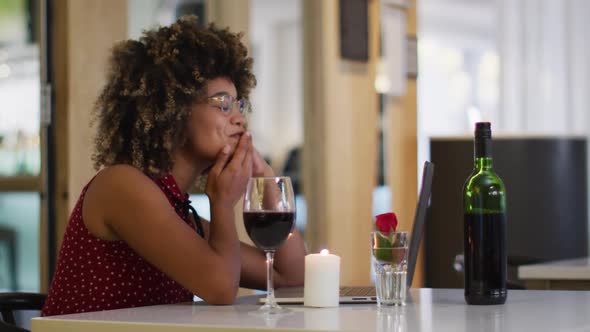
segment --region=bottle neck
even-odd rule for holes
[[[474,144],[474,153],[475,151],[474,166],[475,168],[481,170],[487,170],[492,169],[493,164],[492,161],[492,142],[491,138],[485,137],[487,138],[476,137]]]
[[[475,158],[474,167],[479,170],[490,170],[494,167],[493,166],[492,158]]]

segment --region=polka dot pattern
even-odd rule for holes
[[[83,190],[69,220],[61,247],[56,269],[42,313],[43,316],[47,316],[163,304],[183,302],[192,300],[192,294],[140,256],[123,241],[108,241],[97,238],[88,231],[82,219],[82,207],[88,184]],[[194,229],[194,225],[188,221],[188,214],[179,206],[185,198],[171,174],[155,180],[166,195],[170,203],[185,222]]]

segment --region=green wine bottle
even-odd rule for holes
[[[494,171],[492,165],[492,144],[491,125],[487,122],[480,122],[475,125],[474,158],[474,170],[464,183],[463,194],[464,226],[464,281],[465,299],[468,304],[484,305],[489,304],[504,304],[507,297],[506,278],[507,268],[506,247],[506,196],[505,187],[501,179]]]

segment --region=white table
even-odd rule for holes
[[[337,308],[308,308],[300,306],[289,306],[291,313],[268,319],[250,312],[258,306],[253,304],[253,297],[239,299],[242,303],[232,306],[213,306],[198,304],[183,304],[155,306],[33,319],[32,332],[69,331],[218,331],[257,331],[271,329],[278,331],[490,331],[590,331],[590,292],[580,291],[510,291],[506,305],[486,306],[469,306],[465,304],[462,289],[412,289],[410,293],[412,301],[405,306],[381,309],[373,305],[342,305]]]
[[[582,290],[590,290],[590,258],[577,258],[536,264],[519,266],[518,271],[518,277],[525,281],[527,288],[542,289],[559,289]]]

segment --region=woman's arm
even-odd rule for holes
[[[296,227],[289,237],[287,241],[281,245],[275,254],[273,276],[275,288],[295,286],[302,286],[304,281],[304,265],[305,249],[300,235]],[[241,246],[241,258],[242,262],[240,286],[242,287],[260,289],[266,289],[266,258],[264,252],[252,246],[242,243]]]
[[[210,173],[206,191],[211,201],[212,220],[209,231],[209,240],[205,241],[179,217],[158,186],[140,171],[130,166],[121,165],[110,167],[99,173],[87,191],[83,210],[83,216],[89,230],[94,234],[99,234],[101,226],[106,226],[117,239],[124,241],[141,256],[187,289],[211,304],[230,304],[234,301],[239,283],[241,270],[240,247],[235,226],[233,207],[243,193],[251,171],[252,157],[251,139],[247,135],[243,135],[238,148],[228,164],[229,151],[221,152]]]
[[[304,281],[304,263],[305,251],[304,244],[298,230],[295,228],[292,234],[279,248],[275,254],[273,276],[275,288],[295,286],[302,286]],[[266,289],[266,260],[265,253],[259,249],[248,244],[241,242],[240,258],[241,260],[240,283],[240,287],[258,289]],[[201,218],[202,225],[206,236],[208,236],[209,230],[209,224],[206,220]]]

